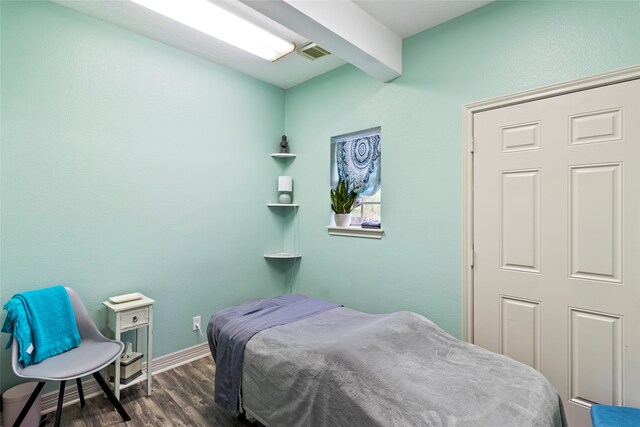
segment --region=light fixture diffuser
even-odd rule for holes
[[[133,2],[229,44],[267,60],[273,61],[293,51],[295,45],[257,26],[206,0],[132,0]]]

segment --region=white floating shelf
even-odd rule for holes
[[[271,156],[275,158],[295,158],[296,156],[296,154],[292,153],[272,153]]]
[[[299,204],[290,204],[272,203],[268,203],[267,206],[270,207],[299,207]]]
[[[297,253],[279,252],[281,253],[270,253],[264,254],[265,259],[266,258],[273,259],[288,259],[301,258],[302,256],[301,254]]]

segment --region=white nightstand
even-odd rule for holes
[[[142,336],[142,328],[147,327],[147,352],[146,356],[147,360],[146,370],[143,371],[143,375],[125,385],[120,383],[120,364],[118,359],[115,364],[115,375],[113,383],[114,393],[116,398],[120,399],[120,389],[128,387],[146,380],[147,382],[147,396],[151,395],[152,381],[152,348],[153,326],[153,305],[155,301],[147,297],[142,297],[144,298],[133,301],[117,304],[106,301],[102,302],[107,307],[106,334],[110,331],[115,340],[121,341],[121,333],[130,330],[136,330],[136,339],[135,348],[138,352]]]

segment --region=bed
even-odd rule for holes
[[[566,422],[559,394],[540,373],[523,364],[452,337],[426,318],[414,313],[368,314],[327,303],[319,306],[311,298],[312,314],[306,316],[299,307],[288,317],[289,300],[298,306],[308,300],[303,296],[285,296],[238,306],[214,314],[208,327],[209,343],[217,364],[215,398],[233,414],[244,413],[266,426],[564,426]],[[228,373],[230,348],[241,358],[240,371],[235,373],[239,386],[236,395],[219,398],[219,385],[222,390]],[[246,327],[263,309],[269,318],[264,325]],[[245,345],[234,347],[226,338],[241,335],[246,339]]]

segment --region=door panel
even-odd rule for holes
[[[569,223],[571,262],[570,277],[621,283],[622,225],[622,163],[614,164],[579,166],[571,166],[570,171],[570,203]]]
[[[526,171],[513,171],[501,173],[501,187],[500,198],[501,210],[500,214],[501,228],[501,268],[539,273],[540,245],[540,189],[539,185],[540,179],[540,170],[528,170]]]
[[[501,325],[500,348],[500,353],[532,367],[537,370],[541,369],[540,317],[540,303],[536,301],[529,301],[510,297],[502,296],[501,313],[500,321]]]
[[[640,405],[640,310],[640,142],[640,80],[626,82],[482,112],[474,114],[474,339],[476,344],[511,357],[540,370],[560,392],[571,426],[590,426],[589,407],[592,403]]]
[[[610,315],[575,309],[570,309],[570,326],[571,330],[570,343],[570,400],[579,403],[595,402],[610,405],[622,405],[622,373],[622,320],[620,316]]]

